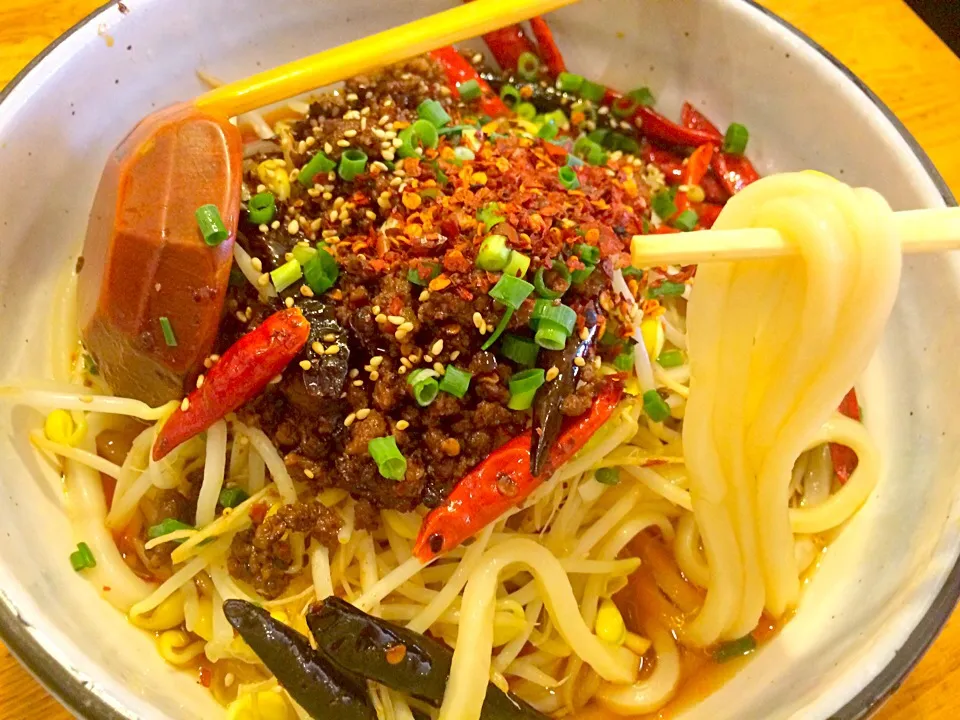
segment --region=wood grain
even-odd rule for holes
[[[960,106],[955,97],[960,84],[960,60],[899,0],[761,0],[763,4],[803,30],[840,59],[887,103],[924,147],[957,196],[960,192]],[[877,714],[878,720],[950,720],[960,705],[960,612],[952,618],[933,647],[904,684]],[[101,4],[101,0],[3,0],[0,10],[0,82],[6,83],[54,38]],[[71,717],[21,667],[0,644],[0,720],[66,720]],[[136,0],[129,3],[136,13]]]

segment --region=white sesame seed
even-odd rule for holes
[[[398,328],[395,334],[395,338],[399,341],[403,341],[406,337],[408,333],[407,331],[402,329]]]
[[[351,138],[356,137],[358,131],[351,129],[344,132],[344,137],[347,138]]]
[[[301,295],[305,297],[314,297],[314,292],[309,286],[305,285],[301,285],[300,290]]]
[[[278,384],[283,380],[283,374],[279,374],[275,376],[270,380],[269,384],[273,385]]]
[[[426,363],[432,363],[433,361],[433,357],[428,354],[423,356],[425,357],[423,358]]]
[[[311,469],[307,468],[303,471],[306,477],[310,479],[314,479],[315,475]]]
[[[409,332],[413,331],[414,327],[412,322],[407,321],[403,323],[403,324],[399,326],[398,330],[401,330],[405,332]]]
[[[331,345],[326,348],[325,353],[327,355],[334,355],[340,352],[340,345]]]
[[[405,374],[407,372],[407,368],[406,366],[402,366],[398,368],[398,374],[401,375]]]
[[[356,368],[352,368],[349,373],[349,377],[352,379],[358,377],[360,371]]]
[[[395,315],[391,315],[386,319],[391,323],[397,326],[401,325],[405,322],[405,318],[401,316]]]
[[[306,138],[305,142],[307,147],[312,147],[316,142],[316,138],[311,135]]]
[[[345,419],[344,421],[344,425],[348,427],[353,423],[356,418],[356,414],[355,413],[350,413]]]
[[[376,220],[377,216],[376,213],[371,210],[367,210],[364,215],[370,220]]]
[[[322,197],[323,199],[328,201],[333,199],[332,193],[328,192],[323,192]]]
[[[270,277],[268,273],[263,273],[258,277],[257,282],[259,286],[264,287],[268,285],[270,281]]]
[[[450,357],[451,361],[455,361],[459,356],[460,355],[460,351],[458,350],[451,353]]]
[[[377,315],[381,314],[381,307],[378,305],[374,305],[371,309],[372,314]]]
[[[252,257],[251,260],[251,264],[254,269],[258,272],[262,272],[262,261],[256,257]]]
[[[294,305],[294,300],[292,296],[288,296],[285,300],[284,302],[286,307],[291,309]]]
[[[579,336],[581,340],[586,340],[589,338],[590,334],[589,327],[588,329],[586,326],[581,329]]]
[[[196,384],[196,388],[198,389],[202,388],[205,379],[203,374],[201,374],[197,377]]]
[[[439,375],[444,375],[446,370],[442,363],[436,362],[433,366],[434,371]]]
[[[552,366],[546,373],[545,378],[547,382],[554,380],[559,374],[559,370],[556,366]]]
[[[362,379],[357,379],[353,381],[353,385],[357,387],[362,387],[364,383]]]
[[[279,220],[275,220],[271,223],[270,227],[275,230],[280,228],[280,222]]]
[[[400,420],[395,425],[396,429],[401,431],[406,430],[409,426],[409,422],[405,420]]]
[[[370,365],[375,368],[380,366],[383,361],[383,356],[377,356],[371,357]]]
[[[402,366],[407,368],[412,367],[412,364],[410,360],[406,357],[401,357],[400,361]]]
[[[329,154],[333,151],[333,147],[329,142],[325,142],[324,147],[325,152]]]
[[[430,296],[430,291],[425,289],[420,293],[419,297],[419,301],[424,302],[428,300]]]
[[[189,409],[190,405],[189,399],[185,397],[182,401],[180,407],[181,411],[185,412]]]
[[[314,353],[319,354],[323,354],[324,350],[323,345],[318,341],[314,341],[311,346]]]
[[[302,369],[305,370],[310,370],[311,368],[311,364],[309,360],[302,360],[299,364]]]
[[[390,161],[392,162],[395,158],[395,151],[392,149],[384,149],[381,154],[384,160]]]
[[[378,313],[375,318],[376,322],[380,324],[385,324],[388,320],[386,315],[382,313]]]
[[[374,370],[370,372],[369,379],[372,381],[377,381],[379,378],[379,372],[375,370]]]
[[[574,360],[574,364],[578,367],[583,367],[586,365],[586,361],[581,357],[576,357]]]
[[[346,95],[346,100],[349,102],[356,102],[360,99],[356,93],[350,93]]]
[[[356,411],[356,417],[358,420],[362,420],[366,418],[371,412],[369,408],[364,408]]]
[[[264,223],[263,223],[258,226],[258,230],[262,233],[266,233],[269,229],[269,227]]]
[[[478,329],[480,328],[482,323],[483,323],[483,319],[479,312],[475,311],[472,317],[473,323]]]
[[[332,343],[336,342],[337,338],[336,334],[332,333],[328,333],[323,336],[323,340],[328,343]]]
[[[337,146],[345,148],[350,147],[350,143],[349,141],[344,139],[341,139],[337,141]]]
[[[334,209],[331,209],[329,213],[329,220],[334,223],[337,219],[338,215],[338,210]]]
[[[439,338],[431,347],[431,354],[435,355],[435,356],[439,355],[442,351],[443,347],[443,340]]]

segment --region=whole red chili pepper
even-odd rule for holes
[[[745,156],[719,152],[714,155],[712,164],[713,170],[729,194],[735,194],[751,183],[759,179],[759,175],[749,160]],[[684,126],[692,130],[716,133],[719,137],[719,130],[701,113],[688,103],[684,103],[681,115],[681,119]]]
[[[539,56],[553,78],[566,71],[565,63],[548,24],[543,18],[538,16],[530,19],[530,25],[538,46]]]
[[[699,219],[698,222],[699,226],[704,229],[710,229],[713,225],[723,208],[724,205],[710,202],[704,202],[699,205],[698,210]]]
[[[715,127],[712,131],[685,127],[677,124],[645,105],[638,104],[633,113],[632,120],[639,129],[640,133],[650,138],[671,144],[692,147],[698,147],[705,144],[720,144],[723,139]],[[604,99],[604,103],[611,106],[622,97],[621,93],[607,87]]]
[[[649,164],[653,164],[659,168],[664,174],[666,183],[670,185],[680,184],[683,179],[684,170],[683,165],[683,157],[672,151],[654,147],[645,142],[641,149],[641,157]]]
[[[525,51],[537,56],[536,49],[521,26],[517,24],[509,26],[484,34],[483,39],[503,71],[513,72],[517,70],[519,58]],[[465,3],[473,0],[464,0]]]
[[[700,185],[704,177],[709,170],[715,146],[711,144],[700,145],[688,158],[684,173],[683,184],[688,187]],[[678,212],[682,212],[690,207],[690,201],[686,192],[678,192],[675,201]]]
[[[256,328],[242,337],[223,353],[220,359],[205,375],[203,384],[188,395],[185,403],[173,413],[161,429],[153,449],[153,460],[159,460],[179,445],[203,431],[225,416],[259,394],[269,382],[281,372],[306,344],[310,331],[310,324],[296,307],[275,312]]]
[[[830,447],[831,457],[835,472],[841,484],[845,483],[858,465],[858,458],[855,452],[847,446],[831,442]],[[855,390],[851,389],[842,400],[838,409],[841,414],[856,421],[861,422],[861,411]]]
[[[623,394],[623,376],[608,376],[599,394],[589,412],[568,421],[551,451],[543,472],[533,477],[530,468],[531,431],[527,431],[497,449],[459,481],[444,504],[431,511],[423,521],[414,549],[414,555],[424,562],[460,544],[524,499],[559,467],[577,453],[614,412]]]
[[[491,88],[487,82],[480,77],[476,69],[452,46],[448,46],[429,52],[430,56],[442,67],[446,75],[449,87],[459,96],[459,89],[460,85],[471,80],[476,81],[481,91],[481,96],[478,103],[483,112],[492,117],[509,114],[509,110],[499,97]]]

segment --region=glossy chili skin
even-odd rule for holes
[[[718,150],[714,155],[712,161],[713,170],[728,193],[732,195],[740,191],[746,186],[759,179],[759,175],[749,160],[744,155],[734,155],[722,152]],[[681,118],[684,126],[693,130],[713,132],[719,135],[719,131],[707,118],[688,103],[685,103],[682,109]]]
[[[331,596],[308,612],[306,619],[320,651],[330,662],[345,673],[359,675],[421,700],[435,707],[441,705],[451,669],[453,653],[447,646],[424,635],[367,614],[341,599]],[[503,692],[490,682],[480,716],[482,720],[546,720],[546,717],[515,696]]]
[[[543,18],[538,16],[530,19],[530,25],[537,43],[539,57],[550,74],[554,78],[562,72],[566,71],[565,63],[548,24]]]
[[[571,337],[563,351],[549,351],[541,354],[540,365],[545,368],[557,367],[560,371],[555,379],[540,386],[535,395],[532,410],[531,465],[533,474],[538,475],[542,472],[551,448],[559,435],[563,419],[561,408],[564,399],[574,391],[581,368],[574,363],[577,358],[585,358],[595,342],[597,333],[596,312],[590,312],[594,322],[586,326],[587,336],[583,340],[579,336]]]
[[[858,465],[858,457],[852,449],[842,444],[830,443],[830,449],[831,457],[835,472],[841,484],[846,483],[852,473]],[[843,399],[838,409],[841,414],[858,422],[862,421],[861,411],[855,389],[851,389]]]
[[[496,117],[508,114],[509,110],[499,97],[471,64],[452,46],[447,46],[430,52],[430,57],[438,63],[443,69],[447,78],[448,86],[459,96],[459,85],[474,79],[481,89],[481,96],[477,102],[482,111],[491,117]]]
[[[605,378],[601,389],[590,410],[581,416],[568,419],[552,449],[540,475],[533,475],[530,466],[531,431],[527,431],[497,449],[459,481],[445,502],[430,512],[423,521],[413,552],[421,561],[426,562],[458,545],[501,516],[504,512],[522,501],[561,465],[573,457],[613,414],[623,394],[623,376],[612,375]]]
[[[188,395],[184,404],[174,412],[161,429],[153,449],[153,460],[159,460],[179,445],[208,428],[214,423],[259,394],[273,378],[280,374],[305,345],[310,335],[310,325],[297,307],[279,311],[270,316],[256,328],[242,337],[229,348],[204,376],[203,384]]]
[[[288,626],[271,617],[267,611],[251,603],[241,600],[227,600],[223,607],[227,619],[295,701],[315,720],[377,720],[365,683],[361,679],[344,673],[335,667],[319,652],[313,649],[308,639]]]

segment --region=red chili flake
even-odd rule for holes
[[[392,665],[396,665],[403,661],[408,650],[404,644],[396,644],[398,645],[393,645],[387,648],[385,652],[385,658],[388,664]]]
[[[109,592],[113,589],[109,586],[102,586],[103,593],[104,592]]]
[[[251,509],[250,516],[253,523],[257,525],[262,523],[269,509],[266,503],[258,502]]]
[[[443,266],[446,271],[454,273],[465,273],[470,271],[474,264],[466,258],[461,250],[455,249],[445,253],[443,261]]]
[[[212,685],[213,674],[211,668],[206,665],[202,665],[199,670],[198,684],[199,682],[203,687],[208,688]]]

